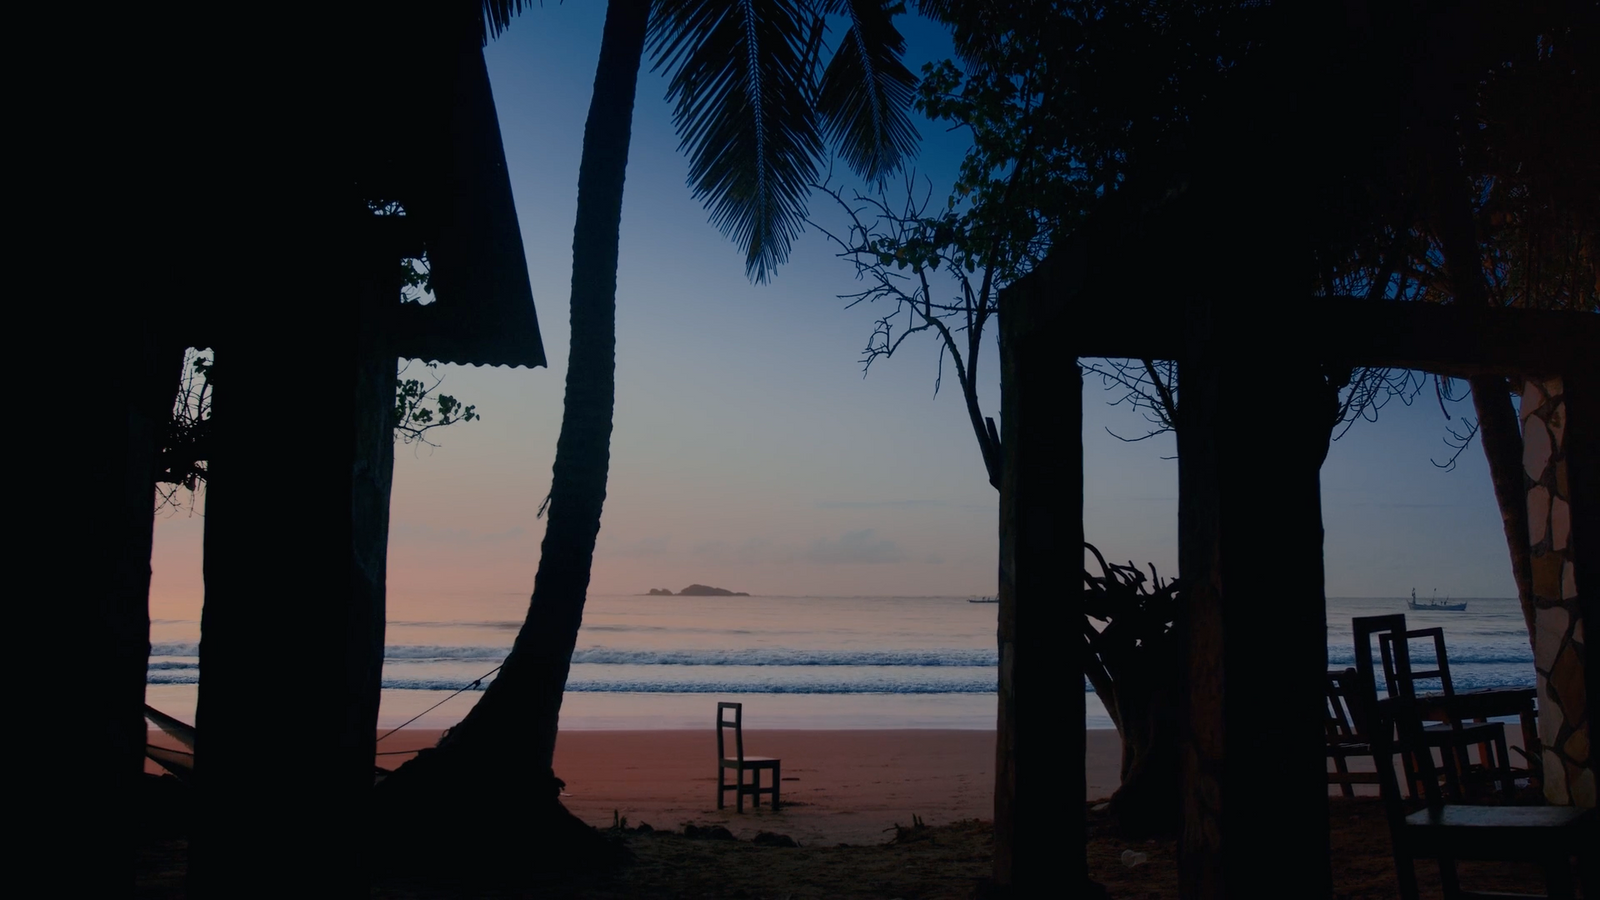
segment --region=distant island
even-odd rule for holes
[[[692,584],[678,592],[675,596],[735,596],[746,597],[751,595],[746,592],[734,592],[723,588],[697,584]],[[668,589],[651,588],[645,596],[674,596],[674,592]]]

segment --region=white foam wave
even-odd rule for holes
[[[998,660],[996,652],[988,649],[941,648],[892,650],[825,650],[770,648],[713,650],[645,650],[596,647],[575,650],[572,659],[573,664],[684,666],[764,666],[787,667],[838,666],[871,667],[994,667]],[[499,663],[510,652],[507,646],[392,645],[385,648],[385,659],[399,661],[469,661]],[[198,656],[198,643],[165,643],[152,646],[152,658],[192,658]]]

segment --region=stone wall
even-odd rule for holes
[[[1521,398],[1521,408],[1535,607],[1535,653],[1545,797],[1554,804],[1594,808],[1596,791],[1584,665],[1585,638],[1570,538],[1571,514],[1565,446],[1567,412],[1561,379],[1526,380]]]

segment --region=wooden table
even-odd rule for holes
[[[1519,717],[1522,730],[1524,751],[1532,758],[1537,758],[1539,743],[1536,720],[1536,688],[1491,688],[1459,691],[1450,697],[1440,694],[1417,694],[1416,700],[1420,714],[1425,720],[1444,721],[1454,717],[1457,721],[1483,719],[1514,715]]]

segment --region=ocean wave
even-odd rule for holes
[[[158,642],[151,645],[150,656],[155,657],[198,657],[199,642]]]
[[[566,686],[566,691],[575,693],[780,694],[956,694],[995,693],[995,683],[991,680],[955,682],[880,682],[870,681],[811,683],[775,683],[639,680],[572,680]],[[386,679],[382,686],[389,690],[463,690],[471,683],[456,680]],[[483,690],[488,686],[486,681],[473,690]]]
[[[873,694],[992,693],[995,689],[994,679],[969,679],[954,681],[896,681],[758,682],[742,681],[738,682],[628,679],[624,680],[579,679],[570,681],[565,689],[572,692],[695,693]],[[1534,686],[1532,678],[1501,674],[1469,674],[1456,680],[1456,689],[1460,691],[1490,688],[1525,688]],[[461,691],[474,683],[465,679],[417,679],[396,678],[382,680],[382,689],[390,690]],[[183,685],[199,683],[198,666],[185,669],[152,669],[147,676],[147,685]],[[493,678],[486,678],[470,689],[483,690]],[[1093,693],[1093,688],[1085,681],[1085,693]]]
[[[988,649],[944,648],[892,650],[822,650],[775,648],[712,650],[647,650],[595,647],[575,650],[572,657],[573,664],[687,666],[749,666],[800,667],[831,666],[874,667],[992,667],[998,664],[997,652]],[[385,648],[384,659],[411,662],[450,661],[497,663],[503,661],[510,647],[433,645],[393,645]],[[152,647],[152,657],[191,658],[198,656],[198,644],[170,643]],[[177,667],[181,664],[162,662],[151,667]]]
[[[575,651],[572,660],[575,664],[694,666],[771,666],[794,667],[829,666],[874,667],[992,667],[998,664],[997,652],[985,649],[920,649],[863,651],[841,650],[809,650],[774,648],[722,650],[627,650],[606,648],[589,648]]]
[[[577,693],[675,693],[698,694],[714,693],[807,694],[829,695],[848,694],[967,694],[996,692],[993,679],[944,682],[911,682],[843,681],[808,683],[771,683],[664,680],[572,680],[566,686],[566,691]],[[484,690],[493,679],[484,679],[477,683],[461,679],[383,679],[383,690],[406,691],[443,691]],[[182,685],[198,683],[198,672],[154,671],[147,676],[147,685]]]
[[[1534,661],[1533,655],[1525,643],[1514,646],[1492,644],[1456,646],[1447,644],[1446,656],[1452,672],[1461,667],[1475,665],[1495,665],[1510,664],[1531,666]],[[1353,666],[1355,661],[1354,647],[1343,645],[1329,646],[1328,662],[1331,669]],[[1412,653],[1413,666],[1431,666],[1433,661],[1432,649]],[[1373,664],[1381,670],[1381,657],[1374,647]]]

